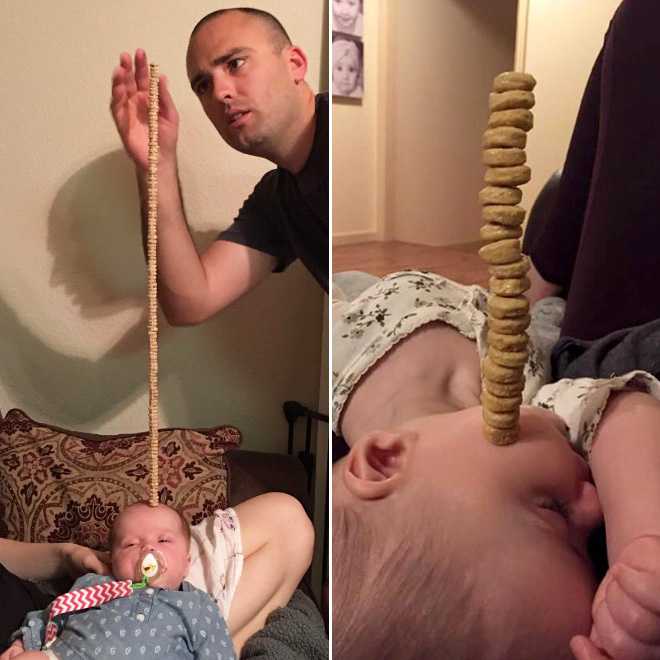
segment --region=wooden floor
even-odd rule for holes
[[[412,269],[431,271],[463,284],[479,284],[486,287],[488,283],[487,266],[477,254],[478,245],[454,248],[443,248],[396,242],[371,242],[349,245],[333,246],[332,259],[332,271],[337,272],[349,270],[360,270],[381,277],[389,273],[401,270]]]

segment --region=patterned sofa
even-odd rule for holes
[[[75,432],[34,421],[19,409],[6,412],[0,424],[0,536],[21,540],[61,542],[70,540],[99,549],[106,547],[108,525],[119,511],[132,502],[148,498],[149,451],[147,434],[100,435]],[[238,449],[241,439],[240,431],[233,426],[221,426],[209,429],[166,429],[160,431],[159,482],[159,499],[180,510],[193,525],[218,508],[232,506],[265,492],[280,491],[293,495],[310,511],[306,487],[307,474],[297,457]]]

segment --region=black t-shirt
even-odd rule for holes
[[[304,167],[297,175],[279,167],[267,172],[244,203],[232,225],[217,238],[241,244],[278,257],[279,261],[273,272],[281,272],[298,257],[324,289],[328,291],[329,254],[328,229],[329,204],[329,101],[327,92],[316,96],[316,120],[314,141],[310,155]]]

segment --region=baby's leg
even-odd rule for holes
[[[254,498],[234,507],[240,523],[244,556],[243,570],[231,606],[228,623],[234,645],[238,653],[249,636],[264,626],[266,618],[271,611],[288,603],[294,591],[311,562],[314,536],[313,527],[303,508],[295,498],[282,493],[269,493]]]

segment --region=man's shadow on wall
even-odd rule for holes
[[[118,337],[99,359],[93,360],[60,352],[45,344],[37,333],[25,325],[7,303],[0,298],[0,331],[3,346],[0,362],[0,378],[16,400],[32,399],[25,412],[53,425],[64,419],[88,428],[111,420],[147,389],[148,371],[146,322],[147,312],[146,268],[143,254],[136,184],[133,169],[123,152],[112,152],[93,161],[68,179],[56,196],[49,215],[47,245],[55,260],[49,284],[53,288],[63,287],[82,320],[107,319],[118,327]],[[222,321],[215,320],[213,339],[202,328],[172,328],[159,316],[159,362],[160,398],[164,409],[180,411],[179,417],[198,420],[197,426],[236,422],[222,405],[223,374],[247,374],[246,392],[255,397],[267,396],[268,384],[263,365],[237,342],[250,320],[248,299],[224,311]],[[276,288],[258,300],[265,318],[286,303],[285,294]],[[194,241],[202,249],[216,237],[216,231],[194,235]],[[138,320],[119,323],[116,317],[127,310],[134,311],[124,317]],[[268,342],[268,327],[264,323],[262,340]],[[166,386],[169,375],[177,381],[171,389]],[[259,329],[255,329],[255,340],[259,342]],[[5,413],[7,405],[0,401],[0,406]],[[125,432],[141,429],[113,429]],[[213,386],[200,388],[200,382]]]

